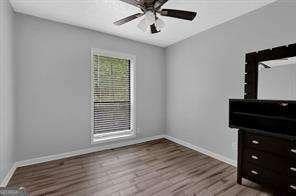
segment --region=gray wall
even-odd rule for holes
[[[16,68],[14,77],[16,96],[15,100],[11,99],[14,92],[8,87],[5,95],[6,107],[1,114],[9,113],[5,131],[1,130],[3,136],[1,142],[1,160],[6,166],[1,168],[8,168],[13,161],[13,117],[13,106],[11,102],[15,101],[16,113],[16,161],[91,147],[90,142],[90,48],[97,48],[133,54],[137,56],[136,74],[137,110],[137,126],[139,130],[138,139],[159,134],[166,130],[168,134],[232,159],[236,159],[236,131],[228,129],[228,98],[243,98],[244,66],[244,54],[253,51],[296,42],[296,28],[291,19],[296,18],[295,3],[280,1],[266,7],[218,26],[171,46],[165,50],[161,48],[81,28],[49,21],[17,13],[15,17],[15,50]],[[14,86],[12,79],[13,66],[6,66],[7,73],[5,86]],[[2,48],[10,48],[11,41],[7,41]],[[12,27],[9,22],[6,34]],[[6,15],[12,18],[11,10]],[[5,65],[11,64],[11,60],[7,60]]]
[[[17,161],[21,160],[86,148],[92,147],[90,135],[90,58],[91,48],[97,48],[136,55],[137,60],[136,67],[136,124],[139,129],[138,138],[148,137],[163,133],[165,129],[165,81],[165,52],[163,48],[153,46],[81,28],[45,20],[21,14],[16,14],[16,30],[17,66],[16,79],[17,85],[16,89],[17,125]]]
[[[169,135],[227,157],[234,160],[236,159],[236,131],[228,128],[228,98],[243,98],[244,70],[244,62],[246,53],[296,42],[296,28],[294,20],[296,17],[296,1],[279,1],[272,4],[196,35],[188,39],[171,46],[166,51],[167,73],[167,131]]]
[[[14,90],[13,86],[15,77],[13,76],[14,70],[14,64],[13,59],[14,55],[13,48],[13,36],[14,14],[8,1],[6,0],[1,0],[0,3],[0,183],[3,179],[7,173],[12,165],[14,161],[14,144],[15,146],[14,138],[15,134],[14,129],[14,95]]]

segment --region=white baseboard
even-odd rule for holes
[[[0,187],[6,187],[9,182],[9,181],[17,168],[16,164],[14,163],[11,168],[6,175],[0,185]]]
[[[199,152],[201,153],[209,156],[216,159],[229,164],[233,166],[237,167],[237,161],[230,159],[222,155],[215,153],[203,148],[199,147],[187,142],[176,138],[168,135],[165,135],[165,138],[169,140],[179,144],[181,145],[189,148]]]
[[[146,137],[146,138],[123,141],[118,143],[110,143],[106,145],[101,146],[97,146],[85,149],[68,152],[54,155],[45,156],[37,158],[30,159],[17,162],[16,161],[16,166],[19,167],[31,165],[45,162],[62,159],[65,158],[76,156],[90,153],[104,150],[116,148],[130,145],[137,144],[153,140],[164,138],[164,135],[155,135],[157,136]]]
[[[102,146],[98,146],[90,148],[74,151],[64,153],[60,154],[52,155],[36,158],[15,162],[12,167],[8,173],[5,177],[0,186],[1,187],[5,187],[8,183],[13,174],[18,167],[26,166],[45,162],[76,156],[104,150],[116,148],[141,143],[158,139],[165,138],[171,141],[199,152],[214,158],[223,162],[227,163],[236,167],[237,163],[236,161],[210,151],[200,147],[191,144],[182,140],[172,137],[168,135],[155,135],[157,136],[148,137],[140,139],[130,140],[117,143],[113,144],[109,144]]]
[[[132,140],[124,141],[117,143],[113,144],[109,144],[102,146],[98,146],[90,148],[79,150],[64,153],[60,154],[52,155],[36,158],[21,161],[15,162],[3,180],[0,185],[0,187],[6,187],[16,169],[19,167],[31,165],[45,162],[50,161],[57,160],[70,157],[86,154],[99,151],[116,148],[130,145],[137,144],[145,142],[163,138],[166,137],[163,135],[158,135],[154,136],[148,137],[145,138]]]

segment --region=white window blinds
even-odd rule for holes
[[[131,128],[131,82],[130,73],[131,71],[130,60],[98,55],[94,54],[93,57],[93,90],[93,124],[93,128],[94,134],[105,133],[110,133],[112,132],[130,130]]]

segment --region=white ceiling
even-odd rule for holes
[[[10,0],[15,11],[47,19],[74,25],[83,27],[135,40],[163,47],[166,47],[200,32],[227,21],[261,7],[275,1],[276,0],[171,0],[166,3],[163,8],[181,9],[191,11],[198,11],[198,16],[193,22],[166,17],[162,17],[166,24],[165,28],[161,33],[152,35],[147,33],[143,33],[137,26],[140,18],[121,26],[114,26],[113,22],[125,17],[139,12],[139,9],[130,5],[117,0]]]

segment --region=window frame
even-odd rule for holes
[[[120,139],[125,139],[132,138],[136,136],[136,102],[135,104],[136,97],[135,70],[136,60],[136,56],[134,55],[124,53],[105,50],[104,49],[92,48],[91,51],[91,95],[90,102],[91,100],[90,106],[91,104],[91,144],[95,144],[104,142],[122,140]],[[94,132],[94,82],[93,84],[94,77],[94,60],[93,56],[95,55],[104,56],[123,59],[128,59],[130,62],[130,88],[131,116],[130,120],[131,118],[130,124],[131,130],[123,130],[110,133],[106,133],[96,134]]]

